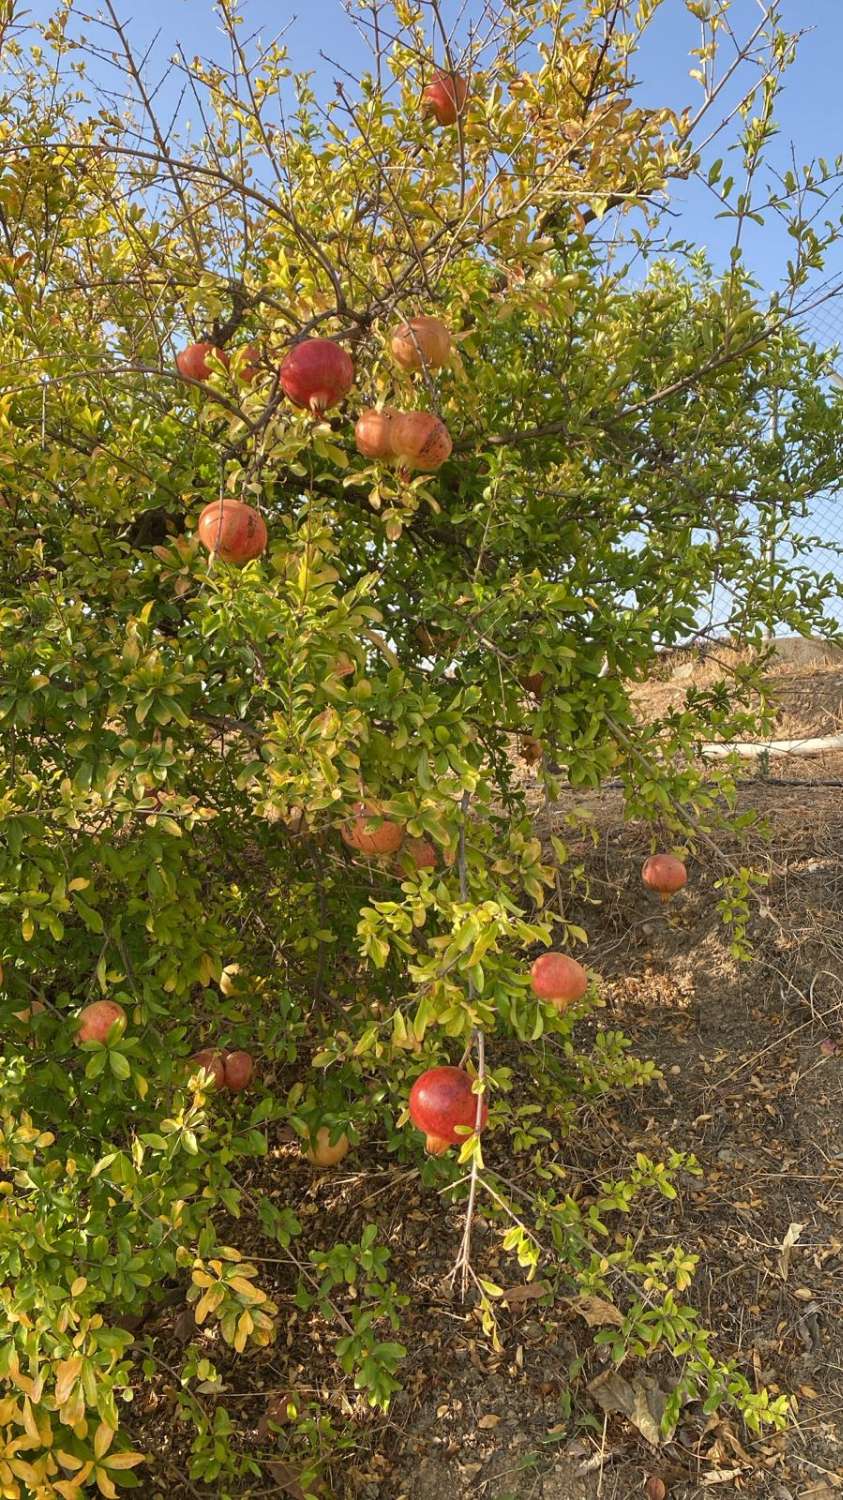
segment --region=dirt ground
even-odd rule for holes
[[[235,1442],[264,1456],[268,1449],[257,1428],[269,1394],[292,1389],[327,1402],[353,1435],[353,1446],[328,1470],[323,1495],[363,1500],[603,1500],[640,1495],[656,1500],[739,1495],[762,1500],[832,1500],[843,1488],[843,755],[771,762],[764,777],[748,768],[739,805],[766,813],[776,831],[756,852],[770,879],[750,927],[755,955],[748,964],[733,961],[715,905],[718,870],[708,860],[690,864],[688,888],[668,907],[655,906],[638,879],[648,830],[623,822],[620,793],[608,789],[599,799],[599,843],[580,848],[591,882],[589,904],[576,913],[591,934],[586,962],[599,977],[604,1006],[585,1027],[621,1027],[662,1071],[661,1081],[583,1112],[571,1139],[559,1139],[557,1158],[574,1180],[621,1176],[636,1149],[658,1158],[672,1148],[696,1153],[705,1175],[687,1179],[676,1201],[661,1200],[649,1213],[648,1246],[675,1244],[700,1256],[699,1272],[687,1296],[716,1335],[715,1354],[739,1359],[751,1381],[794,1396],[794,1419],[786,1434],[753,1439],[736,1424],[687,1407],[672,1442],[652,1447],[625,1417],[604,1414],[593,1390],[606,1365],[564,1297],[516,1302],[501,1312],[502,1353],[492,1352],[473,1306],[456,1300],[443,1280],[457,1253],[462,1217],[372,1140],[355,1153],[354,1169],[314,1178],[282,1138],[261,1171],[282,1202],[298,1195],[307,1230],[294,1249],[356,1238],[370,1221],[393,1252],[390,1274],[412,1300],[399,1336],[411,1351],[401,1373],[404,1388],[386,1418],[370,1413],[348,1383],[336,1388],[329,1354],[336,1330],[314,1328],[291,1302],[299,1271],[256,1236],[254,1256],[263,1257],[283,1316],[280,1342],[256,1360],[234,1361],[212,1349],[228,1384],[223,1399],[241,1423]],[[186,1482],[174,1389],[139,1395],[132,1420],[133,1438],[156,1454],[151,1493],[174,1500],[220,1493],[214,1486]],[[843,721],[843,671],[838,663],[780,672],[782,737],[832,733]],[[477,1272],[511,1286],[520,1276],[481,1214],[474,1239]],[[241,1494],[300,1497],[282,1434],[272,1487],[244,1480]],[[160,1349],[196,1335],[177,1308],[151,1330]],[[529,1158],[497,1162],[492,1134],[486,1156],[510,1181],[530,1175]],[[551,821],[569,835],[573,794],[552,810]],[[655,701],[688,685],[672,680],[648,688]],[[780,1249],[791,1225],[801,1227],[789,1254]],[[648,1376],[669,1386],[670,1371],[657,1366]]]

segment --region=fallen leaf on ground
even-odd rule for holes
[[[800,1237],[806,1226],[803,1224],[791,1222],[781,1244],[778,1264],[779,1272],[783,1280],[787,1280],[792,1249]]]
[[[489,1414],[479,1418],[477,1425],[479,1429],[491,1429],[499,1425],[501,1419],[499,1415]]]
[[[299,1472],[282,1460],[272,1460],[267,1465],[267,1469],[283,1494],[289,1496],[291,1500],[306,1500],[306,1495],[315,1495],[319,1492],[311,1486],[308,1491],[304,1490],[299,1479]]]
[[[619,1413],[627,1417],[651,1446],[656,1448],[672,1439],[676,1423],[663,1433],[661,1427],[669,1393],[662,1390],[654,1379],[645,1375],[637,1376],[630,1382],[614,1371],[599,1376],[589,1384],[588,1390],[602,1410],[608,1415]]]
[[[702,1476],[700,1483],[704,1486],[712,1486],[730,1482],[734,1479],[739,1478],[746,1472],[741,1468],[735,1468],[730,1470],[718,1470]]]
[[[665,1483],[659,1476],[651,1475],[647,1480],[645,1486],[645,1493],[648,1500],[665,1500],[667,1493],[667,1489]]]
[[[549,1281],[536,1281],[504,1289],[501,1298],[509,1304],[539,1299],[552,1291]]]
[[[585,1320],[589,1327],[600,1327],[610,1325],[622,1327],[625,1319],[619,1309],[606,1300],[596,1296],[585,1294],[569,1299],[569,1304],[575,1312]]]

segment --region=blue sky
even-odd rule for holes
[[[809,27],[782,99],[780,135],[773,154],[777,163],[788,164],[792,148],[799,163],[843,150],[843,88],[840,83],[840,58],[843,53],[843,0],[783,0],[784,22],[789,29]],[[319,56],[323,50],[357,73],[366,67],[369,53],[338,0],[302,0],[297,6],[285,0],[249,0],[245,7],[250,30],[260,31],[266,39],[288,24],[287,39],[294,67],[315,69],[317,89],[332,95],[335,70]],[[152,82],[178,41],[188,55],[225,56],[225,44],[210,0],[116,0],[118,12],[142,51],[160,30],[160,37],[146,72]],[[654,105],[667,103],[679,108],[699,101],[698,85],[689,78],[689,48],[698,42],[698,24],[688,15],[683,0],[665,0],[636,65],[643,101]],[[681,214],[673,226],[676,232],[708,247],[716,264],[724,264],[730,243],[730,225],[715,218],[718,204],[702,185],[690,181],[673,185],[673,206]],[[790,244],[784,230],[771,221],[764,229],[752,229],[746,247],[748,259],[763,285],[772,289]],[[759,0],[733,0],[732,21],[739,35],[752,28],[759,18]],[[30,13],[41,20],[52,11],[51,0],[30,0]],[[446,20],[465,10],[464,0],[442,0]],[[98,7],[89,0],[76,0],[80,10],[95,13]]]

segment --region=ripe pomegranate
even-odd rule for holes
[[[536,673],[525,674],[519,677],[519,681],[522,686],[536,698],[541,699],[543,696],[545,680],[545,674],[542,672],[534,672]]]
[[[210,502],[203,510],[199,518],[198,533],[200,540],[207,550],[225,562],[241,565],[257,557],[265,550],[268,538],[265,522],[259,512],[243,502],[233,499],[225,498]]]
[[[126,1013],[122,1006],[115,1001],[101,1000],[85,1006],[80,1013],[75,1039],[78,1044],[90,1041],[105,1042],[111,1027],[117,1020],[126,1021]]]
[[[261,372],[261,350],[259,346],[253,343],[244,347],[242,354],[242,361],[239,366],[239,378],[243,384],[250,384]]]
[[[243,1091],[248,1085],[253,1075],[254,1069],[253,1057],[246,1051],[235,1051],[227,1054],[224,1060],[224,1083],[226,1088],[233,1092]]]
[[[378,460],[384,460],[393,456],[391,437],[392,424],[395,414],[392,409],[367,408],[360,414],[355,427],[355,440],[358,451],[365,457]]]
[[[434,868],[437,863],[437,855],[435,847],[427,839],[407,837],[404,841],[401,853],[418,869]]]
[[[583,997],[588,989],[588,977],[585,970],[576,960],[560,952],[550,952],[537,957],[531,968],[531,981],[533,990],[537,997],[551,1003],[562,1011]]]
[[[374,856],[394,853],[400,848],[404,838],[404,829],[397,823],[382,820],[382,805],[375,801],[355,804],[353,820],[342,825],[341,835],[346,845],[364,854]]]
[[[179,374],[186,378],[204,382],[208,380],[212,372],[207,360],[211,352],[227,370],[230,362],[227,352],[206,341],[202,341],[189,346],[176,356],[176,366]]]
[[[448,1148],[465,1140],[468,1132],[457,1133],[457,1127],[467,1127],[473,1132],[477,1116],[478,1096],[472,1092],[472,1080],[465,1070],[452,1066],[440,1066],[428,1070],[416,1079],[409,1096],[409,1113],[413,1124],[425,1134],[428,1154],[442,1155]],[[481,1103],[480,1130],[484,1128],[488,1115],[488,1105],[484,1096]]]
[[[350,1149],[350,1143],[345,1133],[340,1134],[339,1138],[332,1144],[331,1139],[331,1130],[327,1127],[320,1127],[317,1131],[315,1137],[311,1138],[311,1144],[305,1151],[306,1158],[311,1164],[320,1167],[328,1167],[336,1165],[343,1159]]]
[[[451,349],[451,336],[447,327],[439,318],[424,315],[412,318],[396,329],[391,338],[390,345],[393,358],[402,369],[413,373],[424,368],[439,368],[447,363]]]
[[[432,472],[439,468],[452,452],[452,441],[447,428],[440,418],[429,412],[414,411],[405,413],[399,412],[393,417],[391,438],[393,450],[405,469]]]
[[[431,632],[426,625],[420,624],[415,628],[415,638],[425,651],[434,656],[441,652],[447,651],[453,648],[456,638],[452,632]]]
[[[519,748],[522,759],[529,765],[535,765],[541,760],[543,752],[542,742],[533,735],[525,735],[520,738]]]
[[[468,92],[468,82],[462,75],[436,71],[432,81],[424,90],[422,96],[422,111],[433,115],[439,124],[445,126],[455,124],[459,114],[463,112]]]
[[[308,409],[317,416],[341,402],[351,388],[354,380],[354,365],[349,355],[334,340],[318,338],[305,340],[293,346],[282,363],[279,374],[281,387],[295,405]]]
[[[198,1051],[189,1060],[191,1075],[201,1070],[208,1075],[217,1091],[223,1089],[226,1083],[224,1054],[214,1049],[209,1048]]]
[[[34,1016],[45,1012],[46,1006],[44,1002],[39,999],[35,999],[27,1006],[20,1010],[13,1013],[15,1018],[26,1024],[30,1024]]]
[[[660,853],[650,856],[644,863],[641,874],[644,884],[650,889],[658,893],[663,901],[667,901],[687,883],[687,868],[681,860],[670,854]]]

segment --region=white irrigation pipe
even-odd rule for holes
[[[707,743],[702,746],[703,757],[714,758],[724,758],[732,754],[749,759],[757,758],[763,755],[776,756],[808,756],[834,750],[843,750],[843,735],[816,738],[809,738],[798,740],[777,740],[759,743],[753,742]]]

